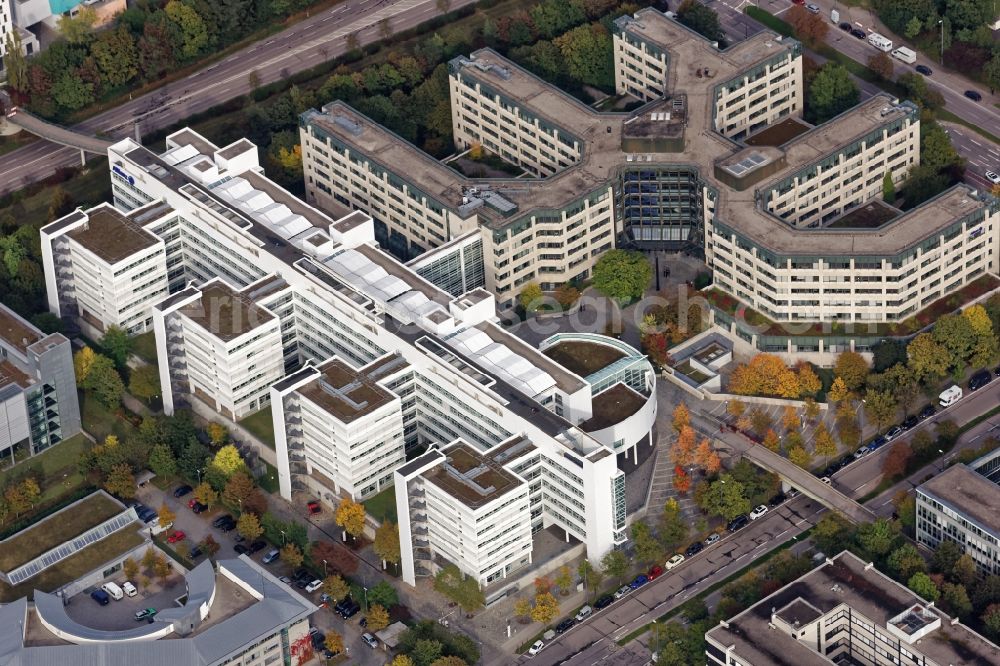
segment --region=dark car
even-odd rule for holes
[[[858,39],[866,39],[866,33],[862,30],[857,28],[853,28],[850,33],[853,36]]]
[[[611,595],[602,595],[594,604],[594,608],[599,610],[605,608],[615,601]]]
[[[349,619],[359,612],[361,608],[360,605],[352,601],[351,604],[345,607],[339,614],[345,619]]]
[[[235,552],[240,555],[247,554],[250,552],[247,546],[241,544],[237,544],[233,547]]]
[[[629,585],[632,589],[637,589],[644,585],[648,582],[648,578],[645,574],[641,574],[637,576],[633,580]]]
[[[218,517],[212,522],[212,526],[217,528],[221,526],[228,521],[232,521],[235,522],[232,517],[232,516],[228,514],[223,515]]]
[[[936,412],[936,407],[932,404],[928,404],[921,410],[918,416],[921,420],[925,420],[932,417]]]
[[[852,30],[852,25],[848,22],[841,22],[840,24],[839,22],[839,27],[842,31],[847,32],[851,32]]]
[[[143,522],[147,524],[158,518],[157,512],[151,509],[147,508],[142,512],[137,515]]]
[[[325,635],[322,631],[318,631],[312,634],[312,643],[315,650],[319,650],[323,647],[325,640]]]
[[[98,603],[103,606],[109,604],[110,598],[108,594],[103,590],[97,589],[92,591],[90,595],[92,599]]]
[[[174,490],[173,495],[176,499],[184,496],[192,492],[193,488],[189,485],[184,484],[180,486]]]
[[[787,500],[787,497],[784,493],[780,492],[773,496],[768,502],[768,506],[772,508],[779,506]]]
[[[868,448],[871,452],[883,446],[890,441],[889,432],[893,432],[891,430],[885,434],[887,435],[877,437],[869,443]],[[897,428],[893,428],[894,431]]]
[[[262,540],[256,540],[250,544],[249,549],[249,553],[254,554],[267,547],[267,543]]]
[[[914,68],[917,72],[925,76],[929,76],[934,72],[931,68],[925,65],[918,65]]]
[[[685,552],[686,557],[690,557],[699,553],[703,550],[704,546],[700,540],[689,545]]]
[[[195,502],[191,507],[191,509],[195,514],[199,514],[208,510],[209,507],[207,505],[200,502]]]
[[[915,415],[910,415],[901,424],[904,429],[907,430],[911,429],[916,426],[919,422],[919,418]]]
[[[967,90],[962,94],[969,99],[976,102],[980,102],[982,99],[982,95],[977,91],[971,90]]]
[[[994,375],[999,378],[1000,378],[1000,366],[998,366],[994,371]]]
[[[203,553],[201,546],[196,545],[189,551],[188,555],[189,559],[194,559],[202,555]]]
[[[981,370],[973,375],[970,379],[968,386],[970,390],[974,391],[987,385],[993,378],[991,374],[988,370]]]
[[[575,625],[575,620],[572,618],[568,618],[558,624],[555,628],[556,633],[564,633]]]
[[[749,517],[745,514],[741,514],[743,515],[738,516],[728,523],[727,528],[729,532],[735,532],[744,527],[749,523]]]

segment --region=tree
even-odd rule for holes
[[[165,529],[170,527],[176,519],[176,515],[168,505],[164,501],[161,505],[158,511],[158,523],[160,527]]]
[[[662,548],[660,544],[653,535],[649,525],[645,522],[640,520],[633,523],[631,530],[631,534],[635,550],[635,556],[638,561],[647,565],[659,560],[662,554]]]
[[[344,644],[342,636],[337,632],[331,629],[327,631],[324,641],[324,647],[331,653],[335,655],[342,653],[344,650]]]
[[[744,395],[757,395],[776,396],[790,398],[798,398],[801,392],[798,376],[795,371],[787,367],[781,358],[773,354],[762,353],[752,358],[749,363],[738,365],[732,372],[729,382],[729,390],[734,393]]]
[[[102,79],[109,88],[116,88],[135,78],[139,72],[138,52],[135,41],[131,33],[121,24],[116,30],[101,32],[90,47],[90,52],[100,73]]]
[[[179,28],[181,37],[180,50],[183,59],[188,60],[197,56],[206,48],[209,42],[208,30],[202,18],[195,9],[177,0],[171,0],[166,5],[164,10],[169,20]]]
[[[912,16],[905,26],[904,34],[908,40],[913,40],[923,31],[923,23],[918,16]]]
[[[553,40],[552,43],[561,55],[566,73],[577,82],[609,91],[614,91],[614,81],[613,58],[613,40],[607,28],[601,23],[581,25],[566,32]]]
[[[466,576],[453,564],[448,564],[439,571],[435,577],[434,589],[458,604],[468,613],[484,605],[485,599],[482,589],[476,579]]]
[[[439,658],[432,662],[431,666],[468,666],[467,662],[463,659],[455,655],[447,655]],[[443,1],[447,2],[449,0],[438,0],[439,2]]]
[[[713,449],[711,444],[707,438],[703,438],[694,452],[693,457],[694,464],[702,468],[707,475],[715,474],[721,467],[721,460],[719,456]]]
[[[218,493],[206,482],[202,482],[194,488],[193,493],[196,500],[203,504],[210,507],[216,503],[218,499]]]
[[[730,399],[727,404],[727,413],[735,419],[742,417],[746,409],[746,404],[738,399]]]
[[[983,68],[982,73],[986,80],[992,92],[1000,87],[1000,54],[994,54],[991,60]]]
[[[375,632],[380,631],[389,625],[389,615],[387,610],[382,606],[378,604],[374,604],[370,606],[366,615],[367,621],[367,629],[371,632]]]
[[[923,557],[913,544],[908,542],[891,552],[887,560],[888,566],[898,580],[908,580],[916,573],[926,571],[926,563]]]
[[[12,30],[7,33],[5,44],[4,67],[7,73],[8,83],[13,90],[23,94],[29,92],[29,85],[27,63],[19,30]]]
[[[261,527],[259,518],[254,513],[242,513],[237,522],[237,532],[249,541],[253,541],[259,538],[263,533],[263,528]]]
[[[905,473],[908,464],[913,455],[913,451],[906,442],[896,442],[891,448],[889,452],[883,460],[882,469],[883,477],[887,479],[894,479],[900,477]]]
[[[397,525],[387,519],[376,529],[373,547],[374,552],[385,562],[391,563],[395,565],[399,563],[401,555],[399,534]]]
[[[162,586],[164,585],[172,572],[172,568],[166,558],[160,556],[156,558],[152,568],[153,573],[160,581]]]
[[[649,284],[652,271],[648,260],[642,252],[614,249],[606,252],[598,259],[593,270],[593,285],[606,296],[623,303],[640,298]]]
[[[288,542],[281,548],[280,555],[280,559],[281,559],[294,569],[300,567],[304,560],[304,556],[298,545],[292,542]]]
[[[801,446],[795,446],[790,449],[788,453],[789,460],[793,463],[804,469],[808,469],[812,461],[811,455]]]
[[[770,450],[774,452],[779,452],[781,443],[778,435],[773,429],[769,429],[763,439],[763,445]]]
[[[201,444],[194,438],[190,438],[181,450],[181,453],[178,459],[178,470],[183,477],[192,482],[199,478],[200,473],[206,465],[210,453],[208,449]]]
[[[127,580],[134,580],[139,572],[139,564],[131,557],[127,557],[123,563],[123,573]]]
[[[675,408],[672,414],[672,422],[673,428],[679,435],[684,428],[690,426],[690,413],[685,404],[681,401]]]
[[[855,449],[859,446],[861,438],[861,430],[857,419],[853,418],[838,419],[837,424],[837,430],[838,438],[843,446],[849,450]]]
[[[541,306],[544,295],[540,286],[534,282],[529,282],[524,287],[519,295],[519,304],[528,312],[533,312]]]
[[[567,565],[563,565],[557,572],[555,580],[555,584],[559,588],[561,596],[567,596],[572,591],[571,589],[573,585],[573,578],[571,570]]]
[[[228,442],[229,436],[227,428],[221,424],[213,421],[208,424],[206,428],[206,431],[213,446],[217,447],[221,447]]]
[[[515,603],[513,613],[520,623],[525,624],[530,621],[532,606],[531,602],[525,598],[519,598]]]
[[[532,620],[541,624],[549,624],[559,615],[559,604],[555,597],[550,593],[547,592],[536,595],[534,605],[531,612],[531,616]]]
[[[888,339],[872,345],[873,361],[873,371],[882,373],[899,364],[905,365],[907,360],[906,349],[906,344],[904,341],[895,339]]]
[[[815,454],[824,458],[829,458],[837,454],[837,446],[825,423],[820,423],[815,432],[813,444]]]
[[[898,536],[898,527],[888,519],[880,518],[873,522],[860,525],[857,531],[856,539],[859,546],[872,556],[881,557],[887,554]]]
[[[846,544],[854,539],[854,526],[840,513],[831,512],[824,515],[816,525],[813,531],[812,538],[821,551],[828,553],[833,553],[842,551]]]
[[[741,514],[748,512],[751,508],[749,499],[744,495],[744,485],[733,478],[731,474],[722,474],[720,478],[709,484],[708,488],[702,499],[701,507],[708,513],[720,516],[729,521]]]
[[[176,475],[177,471],[177,463],[170,448],[164,444],[157,444],[151,449],[148,461],[149,468],[158,476],[165,479],[169,479]]]
[[[370,603],[380,605],[385,608],[388,609],[398,604],[399,600],[397,591],[389,582],[382,580],[368,590],[368,596]]]
[[[950,614],[963,620],[967,619],[973,612],[973,607],[968,595],[966,586],[958,584],[946,583],[941,586],[941,594],[940,601]]]
[[[995,639],[1000,638],[1000,604],[992,604],[986,608],[981,616],[981,620],[988,634]]]
[[[995,332],[990,316],[982,305],[976,304],[963,311],[961,316],[967,319],[974,336],[974,342],[968,362],[971,367],[980,367],[991,364],[997,358],[1000,339]]]
[[[948,350],[940,344],[928,333],[920,333],[907,345],[908,366],[918,381],[927,384],[932,384],[947,375],[950,362],[950,358]]]
[[[807,100],[807,115],[809,120],[816,124],[824,123],[843,112],[857,105],[860,98],[860,92],[847,70],[840,64],[828,62],[819,69],[809,88]]]
[[[841,402],[849,398],[851,394],[846,385],[843,379],[839,377],[835,377],[827,394],[828,401],[836,403]]]
[[[964,368],[974,349],[977,341],[977,336],[968,318],[960,315],[946,314],[938,318],[931,332],[933,340],[949,351],[949,368],[960,369]]]
[[[708,7],[692,0],[684,0],[677,10],[677,20],[688,27],[710,40],[721,41],[724,37],[724,33],[721,29],[717,13]]]
[[[255,483],[245,471],[237,471],[228,479],[222,492],[222,500],[232,507],[239,507],[242,512],[247,511],[246,502],[254,493],[256,489]]]
[[[883,199],[890,205],[895,203],[896,196],[895,187],[891,173],[887,171],[883,178]],[[881,55],[885,55],[883,52]]]
[[[809,13],[804,6],[793,5],[788,12],[787,17],[788,21],[792,26],[796,37],[810,47],[815,47],[823,43],[828,33],[828,23],[821,15]]]
[[[247,467],[237,448],[233,444],[228,444],[219,449],[205,471],[205,478],[215,489],[221,491],[233,475],[238,472],[247,473]]]
[[[594,594],[599,588],[604,576],[600,570],[594,568],[589,559],[584,558],[577,567],[577,572],[580,577],[591,590]]]
[[[977,579],[978,574],[975,562],[969,554],[965,553],[957,559],[952,569],[950,577],[957,582],[967,587],[972,586]]]
[[[316,541],[310,547],[310,559],[314,564],[319,565],[325,560],[328,566],[345,574],[352,574],[357,568],[357,557],[346,547],[326,541]]]
[[[682,467],[692,464],[696,443],[696,435],[693,429],[689,426],[684,426],[681,430],[670,449],[671,459],[675,464]]]
[[[816,404],[813,398],[822,388],[822,383],[820,379],[809,363],[802,362],[797,365],[798,382],[800,390],[800,397],[806,398],[807,409],[810,404],[815,406]],[[814,414],[807,413],[808,418],[814,418],[818,415],[818,411]]]
[[[797,430],[801,425],[801,421],[797,409],[791,405],[786,405],[783,410],[782,419],[782,427],[787,431]]]
[[[771,429],[772,423],[771,417],[764,411],[759,409],[755,409],[750,418],[753,429],[756,433],[762,436],[769,430]]]
[[[103,488],[112,494],[122,499],[129,499],[135,496],[136,484],[130,465],[126,463],[121,463],[113,466],[103,483]]]
[[[888,391],[875,391],[869,390],[866,395],[864,407],[869,419],[875,423],[877,430],[881,431],[883,426],[892,421],[896,413],[897,407],[893,394]]]
[[[676,465],[674,469],[672,484],[677,492],[683,495],[690,491],[692,482],[690,477],[683,467]]]
[[[400,654],[395,656],[390,666],[415,666],[413,661],[408,655]]]
[[[336,510],[335,515],[335,521],[337,525],[343,528],[345,532],[355,538],[359,537],[363,533],[365,521],[365,510],[363,505],[354,501],[350,498],[346,498],[341,501]]]
[[[116,369],[120,372],[126,368],[128,359],[132,346],[132,342],[127,333],[118,326],[112,325],[105,332],[99,342],[102,351],[114,362]]]
[[[616,550],[611,550],[604,555],[601,561],[602,570],[605,576],[615,578],[620,585],[623,576],[627,573],[629,564],[628,560],[623,552]]]
[[[863,356],[856,352],[847,351],[839,353],[833,369],[835,377],[842,379],[846,388],[850,391],[856,391],[862,387],[869,372],[869,367]]]
[[[330,598],[331,602],[335,603],[347,597],[350,593],[350,585],[338,574],[334,574],[326,577],[323,582],[323,592]]]
[[[879,77],[883,80],[891,82],[894,68],[892,60],[888,54],[881,51],[879,51],[868,59],[868,68]]]
[[[555,298],[563,310],[567,310],[575,304],[579,299],[581,295],[580,291],[575,287],[569,283],[562,283],[557,289],[555,293]]]
[[[81,7],[75,16],[61,15],[58,18],[58,29],[61,35],[71,44],[83,44],[90,40],[94,26],[98,17],[95,9],[88,7]]]
[[[910,577],[907,582],[907,587],[919,596],[928,601],[937,601],[940,595],[940,592],[932,579],[925,573],[921,572],[917,572]]]
[[[96,355],[86,373],[86,378],[82,383],[82,388],[93,393],[94,397],[106,407],[113,408],[118,406],[124,393],[124,385],[111,360],[103,355]]]
[[[142,365],[132,371],[129,380],[129,392],[136,397],[148,403],[154,398],[159,396],[160,392],[159,374],[157,367],[150,365]]]
[[[144,553],[141,562],[144,569],[151,570],[156,562],[158,556],[156,551],[152,547],[148,547]]]
[[[950,575],[962,553],[961,547],[953,541],[945,539],[941,541],[932,555],[931,560],[931,567],[932,571]]]

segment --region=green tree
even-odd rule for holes
[[[542,304],[542,300],[544,295],[540,286],[534,282],[529,282],[523,288],[518,297],[520,305],[528,312],[532,312],[539,308]]]
[[[113,408],[118,406],[125,391],[124,385],[111,360],[105,356],[97,355],[90,367],[82,386],[85,390],[93,393],[94,397],[106,407]]]
[[[169,0],[164,9],[167,17],[179,29],[181,37],[180,50],[183,59],[191,59],[197,56],[208,46],[209,40],[208,32],[204,21],[195,9],[177,0]]]
[[[853,540],[855,532],[854,526],[840,513],[831,512],[826,514],[816,525],[813,531],[812,538],[821,551],[830,554],[839,552],[844,549],[845,544]]]
[[[105,332],[99,342],[99,346],[106,356],[110,358],[114,363],[119,372],[123,371],[127,366],[128,358],[132,348],[132,342],[127,333],[122,329],[115,325],[111,325]]]
[[[640,298],[651,281],[651,268],[648,260],[642,252],[613,249],[603,254],[593,268],[593,284],[603,294],[622,303]]]
[[[801,446],[791,447],[788,453],[789,460],[793,463],[804,469],[809,469],[812,462],[812,456]]]
[[[904,31],[904,35],[911,40],[915,39],[923,30],[923,24],[918,16],[913,16],[907,23]]]
[[[377,604],[389,609],[398,604],[399,600],[397,591],[389,582],[382,580],[368,590],[368,596],[370,603]]]
[[[633,523],[631,530],[631,534],[635,550],[635,555],[638,561],[647,565],[659,560],[662,554],[662,547],[653,534],[649,526],[646,522],[640,520]]]
[[[131,371],[129,381],[129,393],[138,398],[147,402],[160,395],[160,388],[159,373],[157,367],[152,365],[143,365]]]
[[[177,462],[172,452],[168,446],[164,444],[157,444],[151,449],[148,462],[149,467],[157,476],[165,479],[169,479],[175,476],[177,472]]]
[[[874,391],[870,390],[867,392],[864,406],[866,415],[875,423],[877,430],[881,431],[884,426],[892,421],[897,411],[897,407],[894,395],[889,391]]]
[[[920,333],[907,345],[908,365],[917,381],[927,384],[932,384],[947,375],[950,363],[949,350],[939,343],[928,333]]]
[[[582,84],[588,84],[603,90],[614,91],[613,48],[613,40],[607,29],[599,23],[579,26],[554,39],[553,43],[559,50],[563,57],[567,73]]]
[[[847,70],[840,64],[829,62],[819,69],[809,88],[807,99],[807,117],[812,123],[819,124],[824,123],[843,112],[858,104],[860,97],[860,92]]]
[[[898,537],[898,526],[888,519],[880,518],[873,522],[860,525],[857,530],[856,539],[859,546],[872,556],[879,557],[885,556],[890,550]]]
[[[974,560],[969,554],[965,553],[958,558],[952,568],[950,577],[957,582],[968,587],[974,584],[978,575],[977,568]]]
[[[883,200],[890,205],[895,203],[896,195],[894,182],[893,181],[891,172],[887,171],[883,178]]]
[[[992,92],[1000,87],[1000,53],[996,53],[988,63],[984,67],[982,72],[984,77]]]
[[[577,568],[577,572],[581,579],[585,581],[585,585],[590,588],[592,593],[596,593],[600,586],[604,576],[603,572],[593,566],[589,560],[585,558],[580,563]]]
[[[677,10],[677,19],[683,24],[710,40],[721,41],[724,37],[724,33],[721,29],[717,13],[708,7],[692,0],[684,0]]]
[[[564,565],[558,569],[554,582],[556,586],[559,588],[561,597],[569,595],[572,590],[573,584],[573,579],[571,571],[567,565]]]
[[[94,85],[80,76],[78,71],[64,71],[53,83],[51,91],[52,100],[60,107],[68,111],[75,111],[94,102]]]
[[[968,318],[961,315],[947,314],[938,318],[931,332],[932,338],[949,352],[949,368],[963,369],[971,356],[977,341],[977,336]]]
[[[178,469],[182,477],[193,483],[199,481],[209,460],[210,451],[195,438],[191,438],[181,449],[181,454],[178,459]]]
[[[136,78],[139,73],[139,55],[135,40],[130,32],[124,26],[120,26],[115,30],[102,32],[90,47],[90,53],[94,59],[103,81],[111,88],[120,86]]]
[[[92,35],[94,26],[97,20],[97,15],[95,10],[89,7],[81,7],[75,16],[61,15],[58,18],[58,29],[62,36],[71,44],[80,44],[88,42]]]
[[[940,602],[952,616],[958,617],[961,620],[965,621],[973,612],[973,607],[968,594],[966,586],[960,584],[946,583],[941,585],[941,593]]]
[[[607,577],[615,578],[620,585],[623,576],[627,573],[629,565],[628,559],[623,552],[616,550],[611,550],[606,553],[601,561],[602,572]]]
[[[485,604],[485,599],[482,589],[476,579],[466,576],[453,564],[448,564],[439,571],[435,577],[434,589],[458,604],[467,612],[471,612]]]
[[[950,166],[963,163],[963,159],[952,146],[950,138],[943,128],[934,123],[921,132],[922,136],[920,154],[921,165],[928,168],[940,170]]]
[[[897,579],[904,580],[909,580],[914,573],[926,571],[926,563],[923,557],[911,543],[907,542],[890,553],[887,562],[888,566]]]
[[[919,572],[912,575],[907,582],[907,587],[919,596],[929,601],[937,601],[941,593],[934,582],[926,573]]]
[[[710,484],[701,499],[701,506],[708,513],[721,516],[728,521],[741,514],[748,512],[751,508],[750,501],[745,494],[743,484],[737,481],[729,474],[724,474]]]
[[[440,641],[432,639],[418,639],[410,653],[410,654],[416,666],[429,666],[442,655],[443,645]]]
[[[676,499],[671,498],[666,501],[660,517],[659,530],[658,534],[663,547],[672,551],[686,540],[688,533],[688,525],[682,514],[680,507]]]

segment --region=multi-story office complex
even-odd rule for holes
[[[33,455],[80,432],[81,425],[72,354],[71,343],[66,337],[58,333],[47,335],[0,303],[0,457],[9,458],[15,456],[15,447],[21,446],[20,454]]]
[[[650,103],[631,113],[600,113],[582,104],[487,48],[449,63],[454,139],[461,148],[478,144],[524,170],[529,177],[513,179],[468,179],[338,101],[302,115],[301,134],[307,197],[326,210],[361,209],[375,218],[377,240],[393,252],[413,260],[419,270],[454,274],[453,284],[484,285],[507,308],[528,281],[549,289],[566,280],[587,277],[597,257],[614,243],[702,251],[718,286],[777,321],[899,321],[988,271],[996,274],[1000,240],[996,200],[962,184],[906,214],[877,202],[886,220],[880,227],[851,216],[880,196],[886,175],[897,186],[919,161],[919,116],[916,106],[881,93],[817,128],[802,122],[802,79],[800,46],[765,31],[723,51],[654,9],[617,20],[614,35],[616,88]]]
[[[35,590],[33,604],[25,597],[0,607],[0,660],[4,663],[43,666],[59,663],[83,663],[104,666],[166,665],[233,666],[265,666],[294,663],[310,640],[309,618],[318,609],[270,573],[245,555],[237,559],[219,560],[217,572],[207,559],[186,574],[183,589],[179,596],[184,602],[158,610],[148,623],[137,624],[128,613],[119,613],[120,627],[99,629],[80,619],[80,614],[68,612],[66,598]],[[104,617],[102,627],[115,622]],[[93,603],[87,598],[76,603]]]
[[[873,666],[987,666],[1000,661],[1000,648],[947,615],[851,553],[845,551],[706,633],[706,655],[709,666],[817,666],[833,664],[863,664]]]
[[[916,538],[919,543],[935,549],[944,539],[952,541],[974,560],[979,570],[985,575],[1000,575],[1000,487],[996,484],[1000,476],[1000,449],[984,456],[968,465],[956,464],[916,488]]]
[[[452,561],[487,583],[530,563],[530,537],[536,531],[554,525],[585,544],[594,561],[627,537],[625,478],[616,457],[646,447],[655,414],[654,377],[644,358],[613,340],[620,364],[584,379],[497,325],[495,297],[480,287],[455,296],[422,276],[435,277],[452,287],[463,283],[431,257],[406,266],[376,246],[374,220],[359,211],[334,219],[305,204],[260,175],[256,147],[244,140],[220,149],[188,129],[167,137],[167,150],[160,156],[127,138],[109,148],[115,204],[159,244],[169,295],[150,305],[166,412],[188,403],[235,419],[262,408],[272,409],[281,494],[289,499],[295,487],[332,501],[345,494],[363,500],[394,482],[407,459],[443,451],[454,459],[441,467],[442,478],[461,468],[462,485],[489,493],[494,477],[518,488],[520,532],[480,532],[495,507],[455,503],[467,495],[442,492],[433,505],[449,520],[480,527],[449,546],[428,552],[419,546],[420,532],[401,534],[412,557],[404,567],[406,581],[436,570],[442,561]],[[597,404],[620,386],[632,408],[623,427]],[[45,228],[50,245],[68,222],[63,218]],[[504,453],[512,441],[523,441],[532,455]],[[458,255],[475,250],[461,240],[451,246]],[[448,454],[461,441],[462,461]],[[409,506],[410,496],[400,492],[402,506]]]

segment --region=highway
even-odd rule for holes
[[[250,71],[256,71],[262,86],[325,62],[346,52],[346,35],[355,34],[361,46],[380,39],[378,23],[388,17],[395,32],[411,28],[440,14],[436,0],[346,0],[332,8],[314,15],[263,41],[257,42],[182,79],[95,116],[73,127],[79,131],[92,134],[99,133],[115,138],[133,135],[137,121],[142,134],[151,132],[250,92]],[[0,194],[11,192],[50,175],[58,168],[79,165],[79,151],[40,140],[7,154],[0,161]],[[473,3],[474,0],[451,0],[451,11]]]

